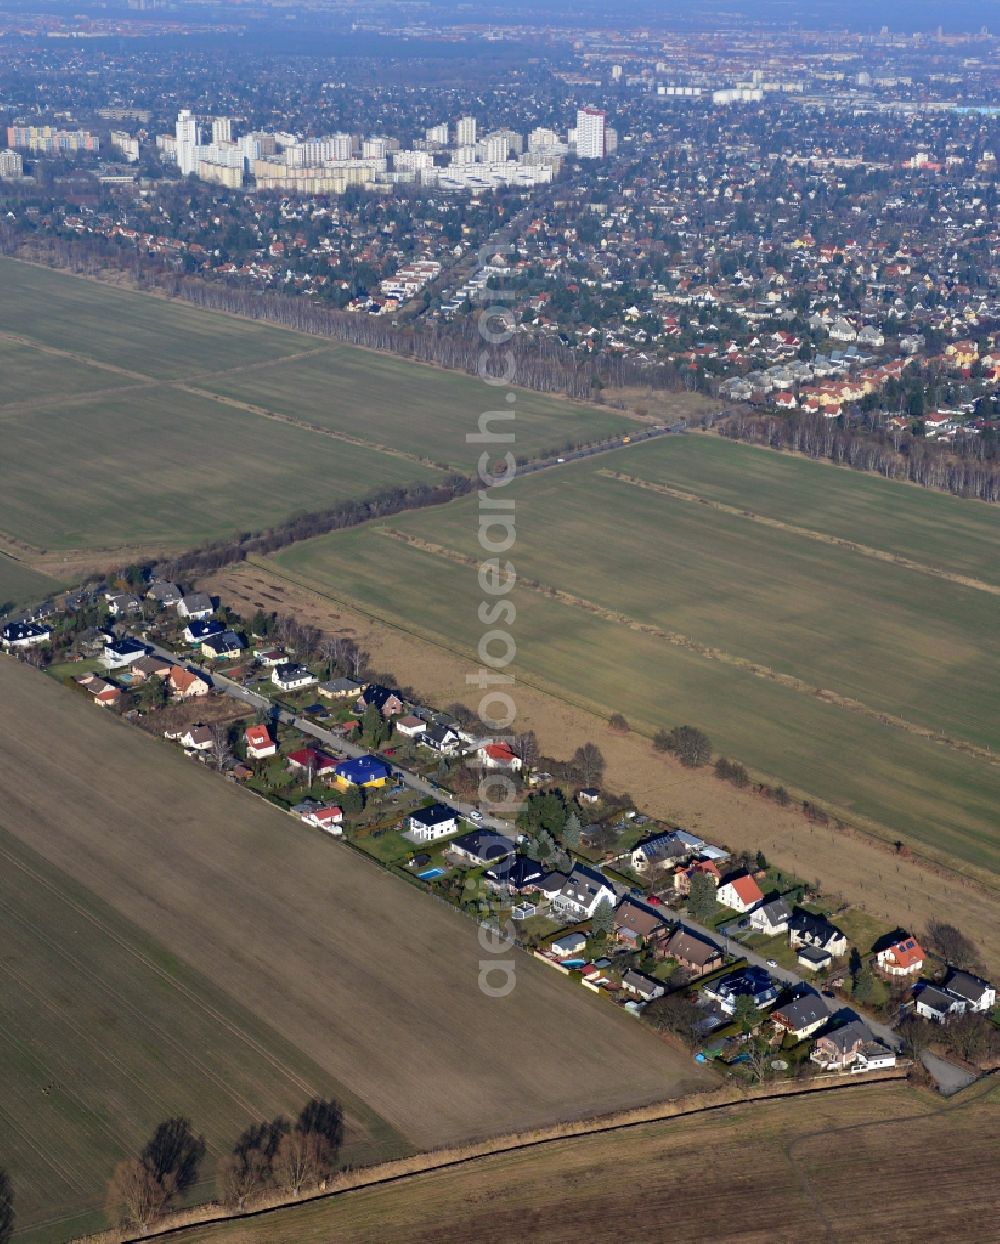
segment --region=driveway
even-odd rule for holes
[[[939,1090],[943,1096],[950,1096],[975,1081],[976,1076],[963,1068],[925,1050],[921,1055],[921,1061],[934,1080]]]

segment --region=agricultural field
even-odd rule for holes
[[[230,398],[255,404],[378,444],[389,445],[471,474],[483,447],[466,443],[466,433],[475,432],[480,414],[505,404],[501,394],[474,378],[454,372],[443,387],[441,371],[386,355],[378,357],[374,367],[372,353],[343,346],[331,346],[323,352],[278,364],[258,373],[224,375],[202,383],[203,388]],[[515,453],[532,457],[635,430],[635,421],[608,410],[580,405],[560,398],[523,391],[518,394],[514,423],[492,425],[499,430],[512,430],[516,436]]]
[[[0,618],[19,605],[40,599],[57,590],[59,585],[55,580],[0,552]]]
[[[989,642],[997,602],[988,585],[947,581],[906,560],[887,560],[826,540],[806,526],[802,503],[776,489],[769,496],[775,512],[789,515],[788,526],[775,526],[638,485],[635,480],[667,478],[694,493],[683,466],[692,456],[716,462],[711,438],[676,437],[640,445],[517,481],[504,491],[516,504],[517,676],[604,715],[618,710],[645,733],[687,721],[708,731],[717,750],[890,836],[902,835],[950,862],[1000,870],[994,811],[1000,795],[1000,770],[990,754],[1000,743],[995,693],[999,661]],[[480,636],[476,501],[469,498],[435,510],[290,547],[264,564],[281,575],[467,654]],[[851,506],[853,476],[788,457],[781,466],[809,467],[833,493],[847,480],[842,505]],[[888,491],[890,509],[912,501],[919,516],[926,494],[901,485],[867,479]],[[970,531],[986,546],[996,521],[992,511],[971,503]],[[763,451],[727,444],[738,456],[728,470],[753,470]]]
[[[105,1184],[116,1159],[136,1147],[163,1116],[185,1112],[210,1141],[209,1179],[217,1157],[248,1123],[276,1111],[295,1109],[316,1092],[342,1100],[349,1120],[345,1160],[355,1164],[664,1099],[712,1081],[639,1024],[533,960],[517,955],[515,990],[505,999],[490,998],[478,988],[482,952],[473,923],[321,834],[314,832],[22,664],[0,659],[0,723],[7,741],[0,779],[0,928],[4,944],[0,1074],[7,1089],[0,1104],[0,1162],[12,1174],[24,1244],[50,1244],[98,1225]]]
[[[0,362],[5,382],[0,421],[5,447],[0,466],[0,535],[31,550],[39,566],[72,552],[175,551],[392,486],[439,478],[451,467],[474,470],[480,449],[464,442],[482,412],[495,404],[496,393],[477,379],[49,271],[0,258]],[[635,424],[616,413],[522,391],[518,395],[518,451],[529,454],[613,435]]]
[[[969,1235],[970,1223],[994,1220],[997,1191],[985,1173],[1000,1161],[997,1125],[1000,1097],[990,1082],[971,1087],[948,1103],[901,1083],[860,1085],[804,1098],[740,1104],[697,1116],[639,1125],[623,1131],[569,1138],[285,1209],[251,1220],[179,1232],[181,1244],[319,1244],[328,1240],[421,1242],[436,1239],[475,1239],[485,1244],[529,1237],[556,1244],[594,1237],[602,1225],[634,1241],[783,1240],[825,1239],[834,1244],[861,1239],[946,1241]]]

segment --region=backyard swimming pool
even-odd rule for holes
[[[417,874],[420,879],[428,880],[433,879],[444,874],[445,870],[439,867],[434,867],[421,872]]]

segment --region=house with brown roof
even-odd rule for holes
[[[206,695],[210,689],[206,680],[196,673],[177,665],[172,665],[167,676],[167,681],[170,692],[176,699],[189,699]]]
[[[698,977],[721,967],[723,960],[721,948],[709,939],[679,926],[663,945],[664,956],[675,959],[679,965]]]
[[[669,933],[669,928],[661,916],[649,907],[627,898],[622,901],[615,912],[613,924],[613,935],[617,941],[632,948],[661,943]]]

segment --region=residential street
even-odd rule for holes
[[[792,987],[804,985],[816,989],[812,982],[792,971],[779,967],[769,967],[765,958],[718,931],[713,930],[666,906],[663,910],[691,930],[716,941],[721,940],[725,949],[746,958],[748,962],[769,972],[774,979]],[[470,814],[476,809],[473,804],[457,800],[424,777],[394,766],[394,770],[405,785],[421,795],[441,800],[453,807],[470,823],[487,827],[516,839],[517,831],[515,826],[501,818],[484,814],[479,822],[472,822]],[[256,710],[274,707],[272,701],[235,683],[221,674],[212,671],[183,655],[179,655],[157,645],[149,644],[157,655],[188,666],[202,673],[212,685]],[[278,719],[313,737],[327,749],[340,756],[353,758],[369,754],[369,749],[351,742],[312,722],[308,718],[281,711]],[[890,1027],[866,1014],[862,1016],[876,1038],[897,1051],[900,1047],[900,1039]],[[937,1059],[944,1077],[964,1075],[960,1070]],[[830,1014],[844,1007],[835,1001]],[[938,1076],[933,1068],[929,1068],[937,1080]]]

